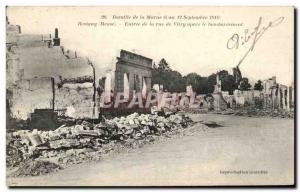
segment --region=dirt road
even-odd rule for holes
[[[203,119],[215,121],[224,126],[205,130],[195,127],[191,129],[191,134],[180,138],[169,139],[166,141],[145,146],[128,153],[122,153],[108,158],[99,162],[76,165],[59,172],[43,176],[20,178],[7,178],[7,184],[13,186],[24,185],[47,186],[45,185],[62,186],[103,186],[112,185],[116,186],[139,185],[172,185],[248,185],[259,184],[263,185],[282,184],[293,184],[294,173],[294,145],[294,124],[293,119],[279,119],[246,117],[219,115],[207,114],[199,115],[192,115],[193,120],[198,120]]]

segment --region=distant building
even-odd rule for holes
[[[293,87],[291,87],[277,83],[276,80],[276,76],[272,76],[274,77],[268,79],[264,81],[263,82],[264,90],[263,88],[264,100],[264,107],[266,108],[270,107],[274,109],[283,109],[288,110],[292,107],[294,106],[294,102],[293,98],[294,92]]]

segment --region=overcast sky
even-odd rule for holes
[[[248,77],[252,80],[263,79],[276,75],[279,83],[290,85],[293,80],[294,63],[293,48],[293,8],[260,8],[256,7],[248,8],[237,8],[190,7],[174,8],[158,7],[154,8],[144,7],[135,8],[131,7],[81,7],[10,7],[6,10],[10,23],[21,25],[23,34],[54,34],[54,27],[58,27],[62,45],[69,49],[76,49],[81,56],[88,56],[104,73],[105,69],[111,68],[121,49],[132,51],[153,59],[157,63],[161,58],[165,58],[172,68],[184,74],[196,72],[202,76],[206,76],[219,70],[224,69],[232,72],[232,67],[236,66],[253,43],[254,36],[248,42],[236,49],[231,50],[226,47],[229,38],[236,33],[241,36],[248,27],[251,33],[257,25],[260,17],[262,17],[261,28],[271,22],[283,16],[282,22],[276,26],[268,28],[256,43],[253,51],[249,53],[240,66],[243,75]],[[178,27],[158,27],[124,26],[124,20],[111,20],[112,15],[121,16],[125,15],[164,16],[197,16],[198,20],[188,20],[192,23],[205,21],[199,17],[220,16],[218,20],[205,20],[206,23],[242,23],[242,26],[232,26],[222,27],[218,26]],[[116,26],[101,26],[95,27],[79,26],[78,22],[98,23],[102,21],[109,22],[116,22]],[[149,21],[153,23],[163,21],[159,19],[143,20],[137,19],[140,23]],[[172,24],[185,20],[169,20]],[[135,22],[135,19],[128,19],[127,22]],[[106,20],[102,19],[102,15],[107,16]]]

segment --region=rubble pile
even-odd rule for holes
[[[19,131],[11,133],[7,136],[7,167],[16,167],[27,161],[50,161],[58,164],[63,167],[71,164],[75,164],[90,160],[99,160],[100,156],[110,152],[130,148],[136,148],[148,143],[152,142],[161,135],[166,135],[186,127],[193,123],[189,117],[183,114],[173,114],[166,116],[160,116],[156,114],[142,114],[134,113],[125,117],[114,118],[109,120],[105,119],[104,121],[94,125],[86,121],[78,121],[75,125],[69,126],[63,125],[55,130],[51,131],[40,131],[36,130],[30,131]]]
[[[13,173],[13,176],[34,176],[41,175],[57,171],[61,169],[62,168],[58,165],[54,163],[47,161],[28,161],[24,163],[23,163],[17,171]]]
[[[222,113],[220,114],[229,115],[247,116],[260,117],[271,117],[290,118],[294,118],[294,112],[293,110],[287,111],[287,110],[269,109],[260,109],[248,107],[249,108],[233,109],[235,110],[229,109],[225,111],[219,113]]]

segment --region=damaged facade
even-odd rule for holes
[[[11,118],[23,119],[25,120],[37,109],[50,109],[68,114],[73,117],[80,118],[90,117],[93,109],[92,100],[94,92],[93,80],[93,68],[89,66],[86,58],[78,57],[77,53],[66,49],[60,45],[60,39],[58,35],[58,29],[55,29],[55,33],[54,38],[51,38],[51,34],[47,35],[34,35],[22,34],[20,26],[11,25],[7,20],[7,36],[6,51],[7,61],[6,65],[7,81],[7,102]]]
[[[280,84],[276,82],[276,78],[275,76],[269,79],[268,79],[263,82],[264,90],[263,88],[264,103],[264,107],[269,107],[273,109],[280,109],[289,110],[294,107],[294,90],[293,86],[288,86]]]
[[[257,105],[257,102],[260,101],[263,103],[263,108],[265,109],[269,108],[274,109],[278,109],[289,110],[294,107],[293,94],[294,94],[292,86],[288,86],[276,83],[276,78],[275,76],[264,81],[263,82],[263,90],[235,90],[232,96],[227,92],[221,91],[221,83],[217,73],[217,82],[215,86],[215,90],[214,93],[218,92],[221,93],[221,98],[216,100],[222,101],[220,100],[225,100],[225,102],[229,108],[242,107],[245,105]],[[217,98],[214,96],[215,100]],[[219,108],[217,104],[217,109]]]
[[[115,92],[124,92],[124,98],[128,98],[132,96],[133,92],[141,92],[144,94],[151,89],[152,67],[152,59],[123,50],[121,50],[120,55],[116,64],[115,77]]]

